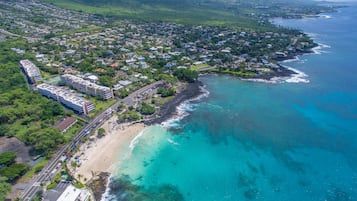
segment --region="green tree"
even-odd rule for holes
[[[141,118],[140,114],[139,114],[134,110],[130,110],[132,111],[127,111],[120,115],[118,117],[120,121],[126,121],[124,120],[133,121],[140,120]]]
[[[195,81],[198,77],[198,72],[188,69],[176,69],[178,70],[174,71],[173,75],[177,77],[180,81],[181,80],[189,82],[195,82]]]
[[[162,97],[166,97],[173,96],[176,92],[174,88],[172,87],[171,87],[168,89],[162,87],[158,89],[158,93],[161,94]]]
[[[14,163],[16,158],[16,153],[14,152],[4,152],[0,154],[0,167],[1,165],[8,166]]]
[[[104,136],[106,131],[105,130],[104,128],[99,128],[98,131],[98,137],[103,137]]]
[[[144,115],[151,115],[155,113],[155,108],[144,102],[143,102],[141,107],[140,109],[140,113]]]
[[[57,128],[49,127],[48,128],[40,129],[41,130],[30,131],[26,136],[26,142],[31,145],[34,146],[35,150],[39,153],[45,153],[46,155],[50,155],[58,146],[64,142],[64,138],[63,136]]]
[[[9,182],[11,182],[15,180],[17,178],[24,174],[28,168],[29,167],[25,164],[13,164],[7,167],[3,167],[5,168],[0,169],[0,176],[5,177],[7,178]]]
[[[0,177],[0,200],[5,200],[6,196],[10,191],[11,189],[11,185],[5,181],[7,181],[7,178],[5,177]]]

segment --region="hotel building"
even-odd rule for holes
[[[114,97],[112,88],[107,87],[98,85],[87,80],[85,80],[76,76],[68,74],[67,74],[59,76],[61,77],[61,81],[66,84],[83,93],[89,94],[89,95],[101,98],[101,99],[106,100],[110,99]]]
[[[94,110],[95,106],[92,102],[80,97],[80,95],[76,93],[74,93],[65,88],[47,84],[45,83],[44,83],[37,86],[38,91],[43,95],[49,98],[51,98],[61,103],[71,109],[72,109],[81,114],[87,114]]]
[[[20,62],[21,66],[25,73],[29,81],[34,84],[35,83],[41,81],[42,81],[42,77],[40,71],[37,66],[30,61],[28,60],[21,60]]]

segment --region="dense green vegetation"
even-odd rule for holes
[[[178,69],[172,74],[175,76],[180,80],[187,81],[187,82],[191,82],[191,83],[195,81],[198,77],[198,72],[193,70],[187,69]]]
[[[182,1],[172,0],[167,1],[155,0],[141,0],[131,1],[125,0],[101,1],[97,0],[87,1],[81,0],[77,1],[69,0],[44,0],[46,1],[62,7],[88,13],[136,20],[145,21],[165,21],[178,23],[195,25],[199,24],[203,25],[222,26],[244,27],[253,28],[266,29],[271,26],[266,26],[249,16],[251,10],[245,9],[240,9],[240,7],[231,7],[231,6],[221,2],[209,1],[204,2],[200,1],[190,1],[186,0]]]
[[[131,121],[140,120],[141,118],[140,114],[139,114],[134,110],[128,110],[118,116],[119,121],[123,122],[126,121]]]
[[[11,152],[3,152],[0,156],[0,197],[5,196],[8,190],[7,190],[6,186],[8,186],[3,182],[7,182],[11,183],[13,182],[25,173],[28,169],[28,165],[24,164],[19,164],[15,162],[16,154],[17,153]]]
[[[144,115],[151,115],[155,113],[155,108],[144,102],[143,102],[141,107],[140,109],[140,113]]]
[[[25,78],[20,69],[19,62],[22,59],[31,58],[34,56],[28,53],[24,55],[18,55],[10,49],[14,47],[25,50],[29,53],[30,47],[22,38],[14,40],[0,43],[0,74],[5,76],[0,76],[0,136],[16,136],[28,145],[33,146],[33,151],[39,153],[44,153],[48,155],[57,147],[57,145],[63,142],[63,137],[58,129],[52,128],[51,125],[65,114],[63,107],[58,103],[48,99],[42,96],[37,92],[29,90]]]
[[[162,87],[158,89],[158,93],[162,96],[160,97],[166,97],[173,96],[176,92],[176,90],[172,87],[171,87],[167,89]]]
[[[0,169],[0,175],[7,178],[7,181],[11,182],[13,181],[25,173],[28,168],[29,167],[25,164],[13,164],[7,167],[3,167],[5,168]]]
[[[5,200],[7,193],[11,190],[11,186],[10,184],[6,182],[7,178],[3,177],[0,176],[0,200]]]
[[[291,1],[287,4],[285,0],[267,1],[258,0],[242,1],[213,0],[208,1],[196,0],[109,0],[43,0],[62,7],[88,13],[106,16],[145,21],[162,21],[173,22],[182,24],[218,26],[227,26],[239,28],[245,28],[257,30],[271,30],[276,28],[267,21],[262,19],[262,17],[270,16],[271,17],[300,17],[306,15],[313,15],[321,12],[325,12],[333,10],[332,8],[319,6],[308,1],[299,0],[295,1]]]
[[[98,137],[103,137],[105,134],[105,129],[103,128],[99,128],[98,131]]]
[[[14,152],[4,152],[0,154],[0,167],[3,166],[7,166],[15,162],[16,157],[16,153]]]

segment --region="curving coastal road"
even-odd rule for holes
[[[132,93],[128,96],[123,99],[118,100],[104,111],[97,115],[74,137],[73,137],[72,141],[63,146],[50,161],[47,166],[45,166],[39,174],[32,179],[24,191],[20,198],[22,200],[26,201],[30,201],[36,194],[39,191],[43,188],[41,184],[45,183],[51,180],[51,174],[56,168],[61,158],[69,151],[73,151],[80,143],[83,137],[85,137],[89,134],[92,129],[97,129],[101,124],[105,120],[111,115],[112,111],[116,111],[120,103],[122,102],[126,105],[130,106],[134,104],[136,99],[143,94],[149,90],[152,90],[163,84],[163,81],[157,81],[138,90]]]

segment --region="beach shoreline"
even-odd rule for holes
[[[115,115],[102,124],[101,128],[105,128],[105,136],[100,138],[96,137],[91,137],[90,139],[80,146],[79,150],[76,153],[67,164],[67,166],[71,174],[82,183],[86,183],[90,182],[93,178],[100,174],[104,172],[111,173],[113,168],[114,163],[117,161],[118,153],[125,153],[131,150],[129,146],[132,140],[144,129],[145,125],[143,123],[129,124],[131,123],[119,124],[117,122],[117,116]]]
[[[190,83],[171,100],[165,103],[158,113],[158,114],[153,117],[143,121],[143,123],[118,123],[117,115],[115,115],[103,123],[101,127],[106,131],[105,136],[99,138],[94,136],[80,146],[79,150],[66,164],[71,175],[81,182],[89,186],[92,190],[97,200],[100,200],[106,189],[111,175],[113,174],[116,166],[120,165],[120,162],[124,160],[131,151],[132,142],[136,140],[145,127],[156,124],[160,124],[168,119],[173,118],[177,115],[177,107],[184,102],[191,100],[203,94],[201,87],[204,85],[199,80],[193,83]]]

